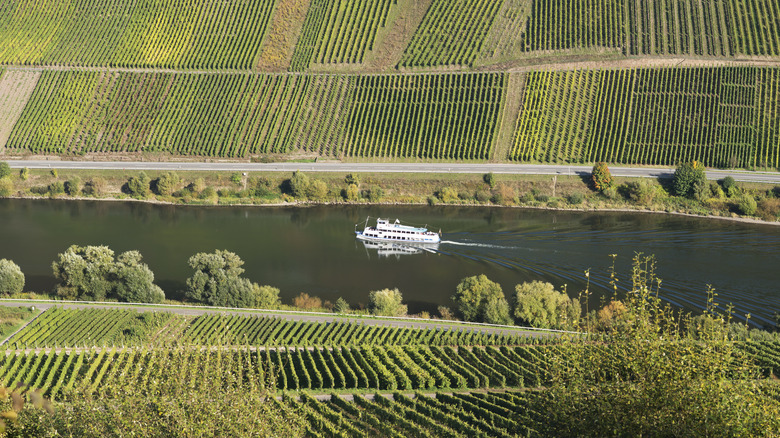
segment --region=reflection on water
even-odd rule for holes
[[[395,256],[397,259],[404,255],[422,254],[424,252],[436,253],[439,247],[439,243],[423,243],[407,244],[392,242],[374,242],[362,240],[361,241],[368,253],[368,250],[375,250],[378,257],[386,257]]]
[[[369,290],[399,287],[412,312],[436,310],[437,305],[449,305],[459,280],[467,276],[484,274],[501,285],[509,297],[518,283],[535,280],[547,281],[575,296],[585,287],[584,270],[589,269],[595,304],[613,294],[609,284],[610,254],[618,254],[616,265],[622,286],[628,284],[631,260],[636,251],[657,256],[658,274],[662,279],[661,298],[677,306],[698,310],[705,306],[707,283],[716,288],[721,304],[734,303],[737,318],[750,312],[755,323],[769,324],[780,307],[777,268],[780,264],[780,227],[654,214],[537,211],[512,208],[417,206],[217,207],[164,206],[131,202],[80,202],[56,200],[0,200],[0,258],[12,259],[23,268],[29,290],[46,291],[54,286],[50,263],[70,245],[109,245],[116,253],[138,249],[155,274],[157,282],[170,297],[179,297],[187,277],[193,274],[186,261],[194,253],[221,249],[236,252],[245,262],[246,276],[254,281],[279,287],[285,302],[303,291],[334,302],[339,296],[354,304],[367,301]],[[355,223],[363,223],[366,216],[399,218],[406,223],[429,224],[429,228],[443,231],[442,243],[435,247],[364,244],[354,238]]]

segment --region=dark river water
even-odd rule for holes
[[[780,306],[780,227],[655,214],[567,212],[481,207],[371,206],[267,207],[209,207],[163,206],[137,203],[46,200],[0,200],[0,258],[13,259],[27,276],[27,290],[48,291],[54,284],[50,263],[70,245],[107,245],[117,252],[139,250],[169,297],[180,298],[185,279],[192,274],[186,260],[195,253],[225,249],[235,252],[245,261],[246,276],[254,281],[280,288],[283,301],[287,303],[302,291],[334,302],[340,296],[354,306],[367,302],[369,290],[399,287],[412,312],[435,310],[438,305],[452,305],[450,298],[461,278],[482,273],[501,284],[508,297],[518,282],[546,280],[576,296],[584,288],[584,271],[589,268],[593,300],[612,294],[609,284],[610,254],[617,254],[617,270],[622,286],[629,282],[630,264],[635,252],[655,255],[662,284],[660,296],[673,305],[690,309],[704,308],[708,283],[716,289],[721,306],[733,302],[737,319],[749,312],[755,325],[768,324]],[[421,249],[368,247],[354,238],[355,224],[364,225],[367,216],[398,218],[407,223],[442,231],[442,243],[436,248]]]

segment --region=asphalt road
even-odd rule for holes
[[[349,163],[333,162],[311,163],[252,163],[218,162],[110,162],[70,161],[48,160],[7,160],[12,169],[26,167],[33,169],[99,169],[142,170],[183,170],[206,171],[257,172],[292,172],[297,170],[313,172],[370,173],[470,173],[482,174],[492,172],[496,174],[578,175],[589,175],[593,166],[571,165],[492,164],[430,163]],[[780,172],[759,172],[707,169],[707,177],[711,180],[718,180],[731,175],[736,181],[771,183],[780,184]],[[669,178],[673,176],[674,168],[642,168],[610,166],[610,170],[613,176],[630,177]]]

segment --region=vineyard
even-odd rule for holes
[[[290,71],[306,71],[311,63],[326,64],[354,64],[363,62],[367,51],[374,49],[374,45],[378,30],[387,26],[388,13],[397,0],[362,0],[358,1],[338,0],[312,0],[311,5],[304,21],[303,28],[291,60]]]
[[[141,0],[116,2],[80,0],[69,1],[61,0],[34,1],[25,0],[16,2],[5,2],[0,8],[0,64],[71,65],[116,67],[152,67],[198,69],[250,69],[258,52],[275,5],[275,0],[239,0],[227,2],[216,2],[200,0],[188,2],[174,2],[158,0]]]
[[[709,166],[730,167],[776,167],[780,165],[780,95],[777,91],[780,84],[780,72],[776,69],[752,68],[691,68],[687,69],[592,70],[558,72],[533,72],[529,74],[524,93],[523,109],[520,113],[511,158],[518,161],[563,162],[584,162],[603,161],[625,164],[673,165],[681,161],[698,160]]]
[[[358,77],[295,75],[69,72],[52,71],[43,73],[6,145],[8,149],[38,153],[81,154],[89,152],[166,152],[171,154],[222,157],[245,157],[250,155],[304,151],[333,156],[377,157],[415,157],[439,159],[483,159],[489,156],[502,103],[505,74],[430,75],[409,76],[391,75]]]

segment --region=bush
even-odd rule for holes
[[[306,293],[301,293],[293,299],[293,306],[303,309],[317,309],[322,308],[322,300],[318,297],[311,296]]]
[[[318,201],[325,201],[328,196],[328,189],[327,185],[324,181],[318,180],[312,180],[308,186],[306,192],[307,198]]]
[[[11,295],[23,292],[25,281],[25,277],[19,266],[14,263],[13,261],[5,259],[0,259],[0,294],[4,294]]]
[[[450,187],[445,187],[438,191],[437,196],[442,202],[447,203],[453,203],[458,201],[458,194],[456,190]]]
[[[480,203],[487,203],[490,199],[490,195],[487,191],[483,190],[478,190],[475,194],[475,199]]]
[[[10,166],[7,162],[3,161],[1,162],[0,163],[0,178],[3,178],[11,175],[11,170]]]
[[[573,205],[577,205],[581,204],[584,200],[584,196],[580,193],[574,193],[568,196],[568,202],[572,204]]]
[[[483,176],[483,181],[492,189],[495,187],[496,181],[494,174],[492,172],[485,174]]]
[[[751,194],[745,193],[739,198],[738,202],[737,207],[739,211],[742,215],[751,216],[755,214],[757,210],[757,203],[755,199]]]
[[[25,167],[20,170],[19,176],[22,181],[26,181],[29,177],[29,169],[26,167]]]
[[[515,302],[514,316],[520,321],[533,327],[553,329],[575,329],[580,318],[581,310],[578,301],[570,298],[565,294],[556,291],[551,283],[536,281],[528,283],[523,283],[516,286],[514,304]]]
[[[50,173],[52,177],[57,178],[58,178],[58,170],[56,169],[51,169]]]
[[[348,186],[353,184],[357,186],[361,185],[360,184],[360,178],[358,174],[347,174],[345,178],[345,182]]]
[[[351,184],[341,193],[344,199],[351,202],[355,202],[359,200],[359,190],[357,184]]]
[[[65,192],[70,196],[76,196],[81,193],[82,187],[82,181],[78,176],[74,176],[74,177],[65,182],[64,187]]]
[[[726,177],[720,181],[722,187],[725,192],[728,192],[729,188],[736,187],[736,182],[733,177],[729,176]]]
[[[128,180],[127,185],[127,190],[129,194],[135,198],[139,199],[143,199],[147,197],[149,193],[150,187],[150,180],[146,173],[142,171],[137,177],[132,177]]]
[[[13,182],[10,177],[6,176],[7,177],[0,178],[0,197],[7,197],[12,195],[14,188]]]
[[[188,264],[196,272],[186,280],[187,288],[184,295],[191,300],[214,306],[237,307],[251,307],[255,301],[255,292],[254,285],[247,279],[240,277],[245,270],[241,267],[244,263],[237,254],[225,250],[217,250],[213,253],[198,253],[189,258]]]
[[[155,191],[158,195],[167,196],[172,195],[175,191],[179,189],[182,183],[182,179],[174,172],[166,172],[154,181]]]
[[[64,184],[60,181],[53,181],[47,188],[47,190],[50,196],[54,196],[65,193],[65,189]]]
[[[607,198],[608,199],[613,200],[617,198],[618,196],[618,191],[616,187],[612,186],[611,186],[601,192],[603,196]]]
[[[691,161],[679,165],[675,171],[673,178],[673,195],[685,197],[694,198],[697,192],[697,188],[704,186],[706,188],[706,175],[703,164],[697,161]]]
[[[233,184],[238,185],[242,185],[243,181],[243,174],[239,172],[235,172],[231,174],[230,180]]]
[[[635,181],[633,182],[627,182],[620,187],[625,197],[634,202],[640,205],[650,205],[655,199],[656,193],[654,187],[645,181]]]
[[[366,192],[366,197],[370,202],[375,203],[379,202],[382,198],[384,196],[384,192],[382,188],[378,186],[371,186]]]
[[[397,288],[395,289],[384,289],[377,291],[371,291],[369,294],[369,310],[373,315],[386,316],[402,316],[407,314],[407,306],[402,304],[402,295]]]
[[[308,176],[299,171],[295,171],[289,181],[290,192],[293,196],[299,199],[305,198],[310,184],[310,180]]]
[[[281,305],[281,300],[279,296],[280,290],[277,288],[265,285],[261,286],[253,283],[253,303],[251,307],[265,309],[278,309]]]
[[[85,183],[82,192],[84,195],[91,196],[100,196],[103,192],[105,188],[105,182],[102,178],[98,177],[93,177]]]
[[[492,202],[499,205],[509,205],[513,203],[517,195],[515,189],[509,185],[502,183],[498,183],[493,192]]]
[[[351,309],[349,303],[341,297],[339,297],[336,302],[333,309],[335,313],[348,313]]]
[[[613,182],[613,178],[609,169],[605,162],[597,162],[594,166],[592,170],[591,181],[595,190],[603,192],[605,190],[612,187]]]

